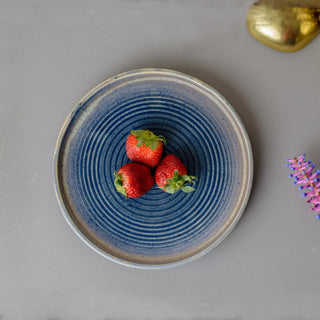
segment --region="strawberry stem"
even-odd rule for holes
[[[187,185],[187,184],[192,183],[193,185],[195,184],[195,180],[198,180],[198,178],[194,176],[185,175],[181,176],[178,171],[179,170],[174,170],[174,174],[172,178],[166,179],[167,183],[164,187],[159,187],[164,191],[172,194],[179,190],[181,190],[186,193],[194,192],[195,188]]]
[[[130,131],[132,135],[134,135],[137,140],[138,140],[137,147],[141,147],[143,145],[147,146],[145,147],[149,147],[153,150],[155,150],[157,148],[159,141],[166,145],[166,138],[160,135],[155,135],[152,131],[144,129],[140,129],[142,130],[132,130]]]

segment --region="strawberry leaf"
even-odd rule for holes
[[[158,145],[158,141],[157,140],[153,140],[150,142],[150,146],[152,150],[155,150],[156,149]]]
[[[194,180],[198,180],[198,178],[194,176],[191,176],[187,175],[181,176],[178,171],[179,170],[174,170],[174,174],[172,178],[166,179],[167,184],[163,187],[161,189],[166,192],[170,193],[174,193],[178,191],[179,190],[181,190],[186,193],[190,193],[196,189],[187,185],[190,183],[195,184]]]
[[[163,187],[159,187],[159,188],[168,193],[172,194],[176,192],[176,190],[174,190],[170,184],[167,184]]]
[[[136,146],[139,147],[143,146],[145,142],[145,140],[141,139],[142,140],[138,140],[138,142]]]
[[[160,142],[162,142],[165,146],[166,142],[166,139],[162,136],[158,136],[149,130],[143,129],[139,129],[141,130],[132,130],[130,131],[132,135],[134,135],[137,140],[138,140],[137,147],[142,147],[140,146],[145,145],[146,147],[150,147],[153,150],[155,150]]]
[[[117,191],[122,194],[126,197],[127,200],[128,198],[128,196],[126,190],[123,186],[122,177],[117,171],[114,171],[115,180],[114,181],[114,186],[115,186]]]
[[[190,186],[184,186],[180,189],[184,192],[187,193],[189,193],[195,190],[196,189]]]
[[[194,176],[185,175],[183,176],[182,177],[183,181],[188,182],[194,184],[195,184],[195,181],[193,180],[198,180],[198,178]]]

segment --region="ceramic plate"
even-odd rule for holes
[[[253,167],[252,155],[249,140],[242,123],[228,102],[215,90],[197,79],[175,71],[159,69],[142,69],[121,74],[103,82],[87,94],[75,107],[67,118],[60,132],[55,152],[55,188],[58,200],[66,220],[79,237],[94,250],[112,260],[126,265],[145,268],[160,268],[179,265],[203,255],[220,243],[236,225],[246,205],[251,188]],[[127,200],[115,190],[113,172],[129,161],[125,151],[125,142],[130,130],[145,128],[166,137],[167,143],[164,154],[173,153],[182,159],[190,174],[198,177],[195,191],[188,194],[178,192],[172,195],[164,192],[155,186],[141,198]]]

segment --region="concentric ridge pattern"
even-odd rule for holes
[[[180,256],[185,258],[198,252],[213,234],[218,231],[219,221],[224,219],[225,212],[232,206],[241,184],[241,156],[234,134],[226,116],[219,108],[214,109],[209,98],[195,90],[188,84],[165,80],[155,77],[121,81],[105,86],[88,99],[82,101],[73,114],[72,133],[67,130],[62,142],[68,152],[63,155],[62,162],[63,186],[71,199],[70,202],[76,212],[72,218],[74,223],[88,239],[92,233],[99,241],[89,240],[113,257],[139,263],[139,257],[146,259],[152,264],[152,259],[161,264],[162,259],[167,262],[174,261]],[[164,192],[155,186],[146,194],[140,198],[126,200],[121,194],[117,193],[113,185],[113,172],[129,161],[125,152],[125,141],[131,129],[149,129],[166,137],[167,143],[165,154],[175,153],[184,162],[190,174],[199,177],[195,192],[188,194],[181,192],[171,195]]]

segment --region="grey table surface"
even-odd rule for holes
[[[320,69],[319,59],[320,41],[319,37],[303,50],[292,54],[281,53],[265,47],[250,36],[246,28],[246,12],[253,1],[245,0],[129,0],[5,1],[0,2],[0,78],[1,84],[0,127],[0,319],[65,320],[99,319],[238,320],[317,320],[320,316],[320,224],[288,177],[285,160],[304,152],[320,167],[319,133]],[[255,166],[255,176],[251,196],[243,217],[228,238],[208,254],[194,262],[172,269],[152,271],[129,268],[107,260],[90,249],[73,233],[60,212],[54,193],[52,178],[52,162],[55,143],[64,119],[79,99],[99,82],[121,72],[143,67],[157,67],[173,69],[195,76],[216,88],[229,100],[245,124],[253,146]]]

